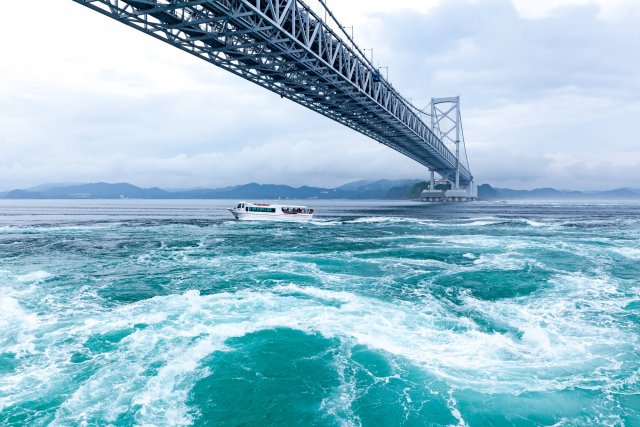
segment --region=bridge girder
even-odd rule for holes
[[[79,3],[181,49],[343,124],[411,158],[448,179],[456,176],[457,158],[423,121],[419,112],[388,83],[355,46],[347,44],[302,0],[73,0]],[[460,167],[460,184],[468,184],[474,179],[467,167]]]

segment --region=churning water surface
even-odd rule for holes
[[[18,426],[135,425],[358,426],[489,425],[640,426],[640,204],[533,204],[481,203],[450,205],[386,202],[313,201],[318,218],[309,224],[236,223],[225,209],[236,201],[0,201],[0,425]]]

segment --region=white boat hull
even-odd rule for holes
[[[266,221],[306,222],[310,221],[313,217],[313,214],[297,214],[275,213],[247,212],[243,210],[230,209],[230,211],[238,221]]]

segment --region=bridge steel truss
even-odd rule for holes
[[[407,156],[452,181],[456,178],[457,158],[420,118],[420,112],[398,93],[353,43],[347,43],[302,0],[73,0],[79,3],[179,48],[341,123]],[[462,185],[469,184],[473,179],[469,170],[461,166],[458,179]]]

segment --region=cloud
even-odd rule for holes
[[[480,2],[453,0],[442,4],[426,15],[404,12],[379,14],[368,28],[366,43],[376,46],[376,58],[386,64],[392,64],[390,73],[406,92],[423,92],[426,99],[431,91],[451,93],[465,92],[465,96],[490,102],[505,99],[535,98],[543,91],[572,87],[587,91],[636,98],[640,88],[636,75],[639,59],[630,57],[640,36],[640,30],[633,20],[605,21],[598,19],[600,9],[594,4],[563,8],[547,18],[532,20],[523,18],[508,0],[488,0]]]
[[[369,43],[380,47],[379,60],[396,61],[390,72],[404,94],[419,93],[413,99],[418,106],[426,105],[430,96],[462,95],[464,124],[472,170],[479,180],[504,186],[509,183],[528,188],[568,184],[581,189],[629,185],[640,186],[637,174],[625,173],[617,175],[617,171],[640,166],[637,145],[637,118],[640,111],[640,58],[630,54],[640,37],[640,28],[629,18],[602,19],[602,9],[596,3],[572,2],[580,5],[551,8],[534,19],[523,15],[511,2],[498,0],[477,2],[458,0],[443,3],[424,16],[406,12],[397,12],[378,17],[368,34]],[[574,165],[592,165],[598,163],[605,169],[590,166],[578,174]]]
[[[52,181],[130,181],[144,186],[191,187],[234,184],[251,181],[330,186],[356,179],[384,177],[394,178],[427,176],[424,168],[376,142],[185,53],[76,4],[34,0],[30,3],[35,11],[27,27],[19,20],[9,20],[0,30],[0,49],[8,60],[0,62],[0,190]],[[640,113],[640,59],[633,53],[640,35],[638,4],[630,0],[564,0],[560,1],[502,0],[404,0],[393,2],[355,0],[340,2],[328,1],[344,25],[355,25],[356,40],[364,47],[374,47],[374,60],[390,67],[390,79],[403,94],[422,107],[431,96],[462,95],[465,131],[472,170],[481,182],[529,188],[554,185],[581,189],[631,185],[640,186],[637,118]],[[21,5],[9,4],[4,8],[8,15],[21,15]]]
[[[372,148],[370,141],[364,141],[360,144],[352,144],[346,150],[339,140],[322,144],[304,140],[300,141],[273,141],[228,152],[214,151],[188,155],[182,154],[163,156],[140,155],[132,156],[128,153],[113,153],[98,157],[83,154],[36,165],[16,163],[0,166],[0,182],[11,182],[13,176],[29,176],[28,186],[50,181],[83,182],[87,176],[93,176],[93,181],[130,182],[144,186],[160,185],[166,188],[192,188],[202,186],[223,186],[231,184],[254,182],[264,182],[300,185],[335,186],[367,176],[379,176],[379,171],[386,168],[385,175],[390,178],[403,178],[407,176],[418,176],[425,171],[417,164],[413,172],[405,167],[406,160],[399,154],[379,145]],[[357,164],[352,161],[353,156],[361,160]],[[334,152],[341,152],[343,156],[335,157]],[[199,181],[194,181],[194,177],[198,177]]]

